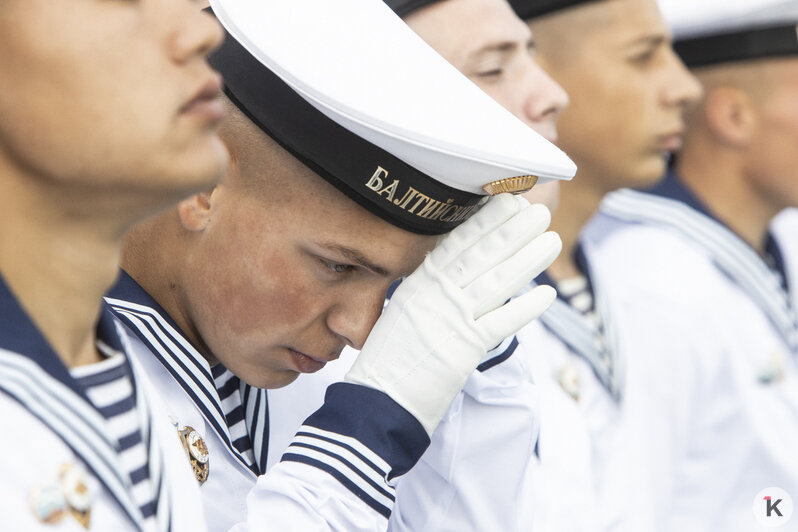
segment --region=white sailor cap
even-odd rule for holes
[[[798,0],[658,0],[663,15],[674,35],[674,49],[688,66],[695,67],[729,62],[798,54]]]
[[[582,4],[593,3],[599,0],[509,0],[511,5],[519,17],[524,20],[527,20],[547,15],[567,9],[574,8]]]
[[[417,36],[383,2],[372,0],[211,0],[212,9],[229,34],[224,44],[209,57],[212,65],[225,77],[225,93],[249,118],[289,152],[352,199],[379,216],[404,229],[423,234],[440,234],[451,230],[475,211],[486,193],[527,191],[535,182],[572,178],[577,168],[568,157],[477,88]]]

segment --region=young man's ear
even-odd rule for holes
[[[740,149],[744,148],[749,144],[755,133],[756,123],[756,108],[750,96],[744,91],[738,88],[722,86],[712,89],[707,93],[704,108],[705,118],[712,134],[721,142],[731,147]]]
[[[194,195],[178,203],[177,209],[179,218],[182,225],[186,230],[193,231],[203,231],[207,226],[211,219],[213,197],[218,188],[214,188]]]

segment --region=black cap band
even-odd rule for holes
[[[338,124],[311,105],[251,54],[228,33],[223,45],[210,55],[209,62],[224,77],[226,94],[237,107],[264,132],[300,161],[353,200],[374,214],[400,228],[419,234],[444,234],[460,224],[476,211],[484,196],[456,189],[441,183]]]
[[[510,0],[510,4],[515,11],[519,18],[525,20],[534,18],[560,11],[581,4],[598,1],[599,0]]]
[[[674,43],[674,50],[688,67],[697,67],[729,62],[798,54],[798,25],[792,24],[765,28],[751,29],[730,33],[680,40]]]
[[[404,17],[417,10],[428,5],[437,3],[442,0],[383,0],[399,17]]]

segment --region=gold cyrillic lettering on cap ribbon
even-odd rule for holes
[[[400,179],[389,180],[389,171],[381,166],[377,166],[376,171],[365,181],[365,186],[376,194],[404,211],[419,217],[430,220],[438,220],[445,223],[462,220],[479,207],[478,205],[464,206],[455,204],[453,199],[440,200],[423,193],[409,185],[406,190],[402,189]]]

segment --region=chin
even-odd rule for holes
[[[299,372],[291,370],[286,370],[282,371],[273,371],[261,376],[257,376],[257,378],[246,378],[242,376],[241,377],[246,383],[257,388],[274,389],[278,389],[292,384],[299,376]]]
[[[624,184],[620,187],[638,188],[643,189],[652,187],[664,179],[667,167],[665,159],[661,157],[657,157],[642,164],[628,174],[628,178]]]

